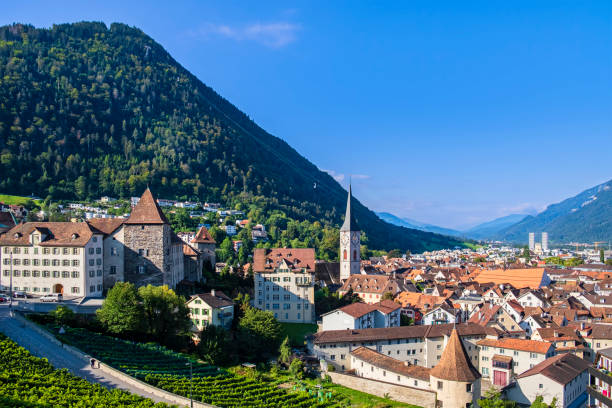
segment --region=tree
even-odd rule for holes
[[[398,249],[392,249],[394,250],[390,250],[387,254],[387,257],[388,259],[393,258],[398,258],[402,257],[402,252]]]
[[[382,297],[381,300],[389,300],[393,301],[394,297],[394,295],[393,293],[389,291],[390,292],[385,292]]]
[[[144,329],[143,323],[144,315],[142,304],[137,289],[132,283],[126,282],[117,282],[108,292],[102,306],[97,312],[97,316],[105,329],[114,334],[131,333],[140,331]]]
[[[403,314],[400,314],[400,326],[409,326],[414,325],[414,319],[411,318]]]
[[[297,379],[303,379],[304,375],[304,363],[298,358],[294,358],[291,362],[289,369],[292,375]]]
[[[289,338],[287,335],[283,341],[280,347],[279,348],[279,361],[283,364],[287,365],[290,361],[292,356],[292,354],[289,342]]]
[[[238,338],[239,352],[250,358],[260,360],[266,355],[270,354],[270,350],[277,350],[279,345],[282,332],[281,326],[272,313],[268,311],[264,311],[248,306],[247,306],[243,315],[238,325]]]
[[[188,313],[188,309],[185,304],[185,300],[182,296],[178,296],[175,292],[166,285],[160,286],[147,285],[139,288],[138,292],[143,302],[144,317],[147,324],[147,331],[156,340],[163,343],[169,340],[174,336],[183,336],[188,335],[191,324]]]
[[[200,340],[197,346],[197,352],[204,360],[213,365],[222,363],[226,360],[228,352],[227,347],[227,333],[225,329],[212,325],[207,325],[199,334],[199,338]]]
[[[74,321],[75,317],[75,313],[68,307],[63,305],[58,305],[55,310],[54,310],[49,313],[55,320],[57,324],[63,325],[68,324],[73,321]]]
[[[543,400],[543,396],[540,395],[536,397],[536,398],[530,407],[533,408],[556,408],[557,404],[557,399],[555,398],[554,397],[550,404],[546,404]]]
[[[481,408],[516,408],[517,406],[516,402],[502,399],[501,397],[501,393],[495,389],[491,388],[485,394],[484,398],[480,399],[478,403]]]

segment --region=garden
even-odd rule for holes
[[[45,359],[37,358],[5,336],[0,333],[0,407],[135,407],[142,408],[153,407],[160,408],[168,406],[121,390],[109,390],[98,384],[93,384],[71,374],[65,369],[57,370]]]

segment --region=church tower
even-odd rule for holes
[[[360,231],[354,218],[351,211],[351,206],[352,192],[350,184],[349,187],[345,219],[340,231],[340,280],[346,280],[353,274],[360,274]]]

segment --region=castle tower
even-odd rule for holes
[[[352,190],[350,184],[349,187],[345,217],[344,222],[340,230],[340,280],[347,280],[351,274],[360,274],[360,231],[354,218],[351,211]]]
[[[430,372],[430,386],[432,390],[437,392],[437,399],[443,403],[439,406],[446,407],[465,407],[469,405],[476,407],[481,395],[481,376],[477,369],[472,365],[470,358],[467,354],[456,328],[454,328],[443,352],[439,362]]]

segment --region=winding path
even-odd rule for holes
[[[38,357],[45,357],[56,368],[66,368],[73,374],[86,380],[93,383],[98,383],[107,388],[121,389],[150,399],[157,402],[164,402],[170,405],[176,405],[176,403],[147,392],[141,389],[136,388],[116,377],[97,369],[92,369],[89,364],[83,361],[75,355],[48,340],[39,333],[15,319],[10,317],[8,306],[4,304],[0,306],[0,331],[17,343],[28,350],[34,355]]]

